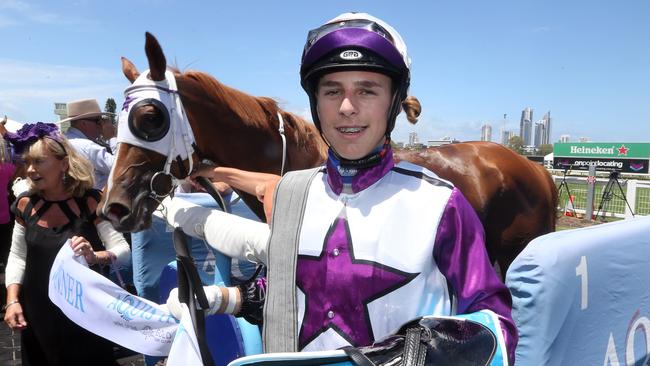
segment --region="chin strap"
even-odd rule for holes
[[[354,160],[349,160],[342,157],[330,146],[330,148],[335,157],[339,160],[341,167],[346,168],[353,168],[360,169],[369,168],[378,165],[386,154],[387,150],[390,145],[390,139],[388,136],[382,148],[378,151],[374,151],[367,155],[362,158]]]

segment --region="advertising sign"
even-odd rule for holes
[[[554,156],[553,169],[588,170],[590,165],[595,165],[597,171],[614,171],[628,173],[648,174],[650,162],[650,143],[634,143],[606,142],[602,143],[554,143]]]
[[[556,169],[583,170],[588,170],[591,164],[596,164],[596,171],[613,171],[629,173],[647,174],[649,171],[648,167],[649,163],[649,159],[624,159],[590,158],[562,157],[555,156],[554,159],[553,168]]]
[[[628,159],[632,158],[641,159],[650,159],[650,143],[638,143],[605,142],[601,143],[554,143],[554,156],[569,157],[613,158],[622,159]]]

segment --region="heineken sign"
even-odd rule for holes
[[[577,157],[600,158],[631,159],[650,159],[650,143],[554,143],[554,156],[559,157]]]
[[[588,170],[590,165],[595,165],[598,171],[616,171],[630,173],[645,174],[649,174],[650,156],[650,143],[554,143],[554,158],[553,167],[557,169]]]

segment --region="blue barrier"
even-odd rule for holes
[[[516,353],[516,364],[521,366],[534,365],[594,365],[617,366],[647,365],[650,357],[650,217],[645,217],[599,225],[581,229],[556,232],[535,239],[513,262],[506,275],[506,282],[513,296],[513,317],[519,329],[520,338]]]
[[[262,353],[263,349],[260,329],[256,326],[249,323],[242,318],[236,318],[230,315],[216,314],[205,318],[207,343],[213,358],[215,365],[227,365],[230,361],[244,356]],[[177,287],[177,281],[176,262],[171,262],[164,269],[160,278],[160,303],[165,302],[172,288]],[[216,266],[220,270],[215,272],[214,279],[199,270],[199,273],[204,284],[211,284],[228,285],[228,281],[221,277],[221,273],[227,274],[230,267],[230,259],[217,253],[216,258]]]
[[[132,234],[132,254],[134,282],[139,295],[153,301],[164,304],[171,289],[177,286],[175,254],[172,243],[171,230],[163,220],[154,215],[151,229]],[[259,328],[242,319],[226,315],[215,315],[206,318],[206,336],[210,350],[216,365],[225,365],[233,359],[262,352],[262,342]],[[210,248],[203,240],[189,237],[188,244],[204,284],[229,285],[231,276],[231,259]],[[206,194],[200,193],[182,194],[176,194],[176,199],[184,199],[198,205],[218,209],[213,198]],[[254,219],[252,212],[241,201],[231,207],[233,213],[249,218]],[[242,276],[250,275],[255,269],[255,265],[249,265],[247,269],[244,263],[239,263],[238,271],[243,272]],[[145,356],[145,365],[153,365],[160,358]]]

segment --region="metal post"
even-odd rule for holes
[[[596,175],[596,168],[595,164],[591,164],[589,168],[587,180],[587,195],[584,220],[592,220],[593,216],[594,204],[595,191]]]
[[[625,196],[627,203],[625,207],[625,219],[633,218],[635,214],[631,209],[630,205],[635,207],[634,208],[638,211],[636,207],[637,186],[638,180],[628,180],[626,184],[627,189],[626,190],[626,196]]]

